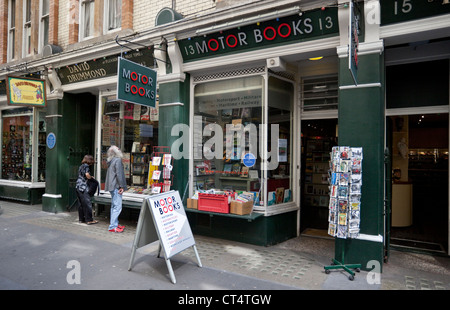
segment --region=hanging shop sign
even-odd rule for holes
[[[349,8],[350,13],[349,16],[349,47],[348,45],[349,53],[349,62],[348,67],[355,85],[357,85],[358,56],[359,34],[359,22],[360,16],[359,12],[358,5],[352,2],[351,0]]]
[[[450,14],[450,2],[447,0],[394,0],[396,1],[388,0],[380,0],[381,22],[381,26],[390,24],[408,21],[424,18],[446,14]]]
[[[329,35],[337,35],[339,31],[337,7],[327,8],[314,10],[281,18],[240,27],[203,36],[199,36],[181,40],[178,41],[181,53],[185,62],[227,54],[252,50],[264,47],[282,45],[290,43],[295,43]]]
[[[39,79],[7,76],[6,81],[6,87],[7,101],[8,105],[17,106],[22,106],[45,107],[46,105],[46,85],[44,80]]]
[[[155,107],[156,99],[156,71],[149,68],[120,57],[118,58],[117,85],[117,99],[120,100],[151,107]]]
[[[56,69],[59,78],[63,85],[98,79],[117,75],[117,61],[119,55],[116,54],[111,56],[96,58],[91,60],[62,67]],[[138,51],[133,51],[122,54],[122,58],[135,62],[147,67],[152,67],[154,64],[153,47],[141,49]]]

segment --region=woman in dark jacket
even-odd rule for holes
[[[89,166],[95,163],[92,155],[85,155],[82,161],[82,163],[78,170],[78,176],[76,184],[76,192],[79,202],[79,206],[78,210],[80,223],[85,223],[89,225],[98,223],[98,221],[94,220],[92,214],[92,204],[88,189],[87,180],[92,178]]]

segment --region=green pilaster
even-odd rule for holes
[[[360,233],[365,235],[376,236],[380,235],[384,237],[384,138],[385,118],[384,95],[384,65],[383,54],[376,53],[372,54],[359,56],[358,77],[358,87],[339,90],[339,145],[348,146],[363,147],[363,182],[361,202],[361,214]],[[335,249],[335,259],[346,264],[358,263],[362,264],[362,269],[371,270],[373,266],[366,264],[372,260],[378,261],[381,269],[383,258],[383,242],[354,239],[342,239],[336,238]],[[340,58],[339,77],[339,86],[345,86],[353,84],[348,68],[348,58]],[[374,86],[374,83],[380,83],[381,86]]]
[[[176,136],[171,135],[172,128],[177,124],[184,124],[189,125],[189,102],[190,86],[189,77],[187,74],[184,82],[170,82],[159,84],[159,114],[158,137],[158,145],[163,146],[168,146],[172,147],[173,142],[180,138],[181,134]],[[174,176],[172,189],[179,191],[182,198],[186,185],[188,181],[189,169],[189,158],[183,158],[174,161],[172,173]],[[184,147],[189,147],[188,145],[184,145]]]
[[[63,99],[49,101],[47,105],[47,135],[52,131],[56,137],[56,143],[54,149],[46,148],[46,189],[45,194],[42,199],[42,207],[44,211],[58,213],[56,212],[66,211],[68,207],[76,203],[76,196],[74,188],[77,176],[77,170],[85,154],[93,154],[95,114],[96,101],[94,96],[90,94],[64,94]]]

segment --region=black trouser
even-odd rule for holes
[[[76,191],[79,203],[78,211],[79,217],[79,221],[82,222],[89,222],[93,221],[92,210],[92,205],[91,198],[88,192],[88,190],[83,191],[85,192],[80,192],[77,188]]]

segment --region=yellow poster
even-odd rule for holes
[[[17,77],[7,76],[7,97],[9,105],[15,105],[20,106],[24,105],[28,106],[45,107],[46,105],[46,94],[45,81],[40,79]]]

